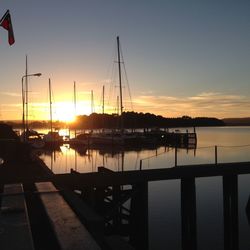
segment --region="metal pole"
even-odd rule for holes
[[[91,90],[91,114],[95,113],[94,112],[94,99],[93,90]]]
[[[104,114],[104,95],[105,87],[103,84],[102,98],[102,114]]]
[[[215,164],[216,166],[218,162],[217,159],[218,161],[217,154],[217,146],[215,146]]]
[[[25,142],[25,97],[24,93],[23,78],[25,77],[22,77],[22,120],[23,130],[23,134],[24,138],[23,138]]]
[[[76,117],[76,84],[74,80],[74,103],[75,115],[75,119]],[[76,124],[75,126],[75,139],[76,137]]]
[[[49,96],[50,110],[50,130],[52,134],[53,127],[52,112],[52,101],[51,86],[51,81],[49,77]]]
[[[31,76],[41,76],[41,73],[29,74],[28,76],[27,71],[27,55],[26,58],[26,72],[24,76],[23,75],[21,80],[22,84],[22,110],[23,108],[22,117],[23,127],[24,141],[28,140],[27,139],[28,123],[28,82],[27,78]],[[25,79],[25,89],[24,86],[24,77]]]
[[[120,54],[120,45],[119,36],[117,36],[117,42],[118,58],[118,63],[119,77],[119,81],[120,97],[120,105],[121,121],[121,133],[123,133],[123,128],[124,130],[123,125],[123,104],[122,89],[121,74],[121,67],[120,63],[121,65]]]
[[[28,126],[28,76],[27,78],[28,74],[28,69],[27,54],[26,56],[26,63],[25,78],[25,96],[26,112],[26,121],[25,119],[26,124],[25,126],[26,132],[26,136],[27,138]]]

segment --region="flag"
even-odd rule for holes
[[[11,19],[11,17],[9,11],[8,9],[0,21],[0,26],[1,26],[8,31],[8,41],[11,46],[14,42],[15,42],[13,30]]]

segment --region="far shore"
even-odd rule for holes
[[[192,118],[188,116],[184,116],[175,118],[168,118],[148,113],[124,112],[123,116],[123,120],[124,128],[136,129],[141,128],[160,128],[195,127],[204,127],[227,126],[250,126],[250,117],[240,118],[227,118],[221,119],[210,117],[198,117]],[[82,129],[114,129],[119,127],[121,116],[114,114],[98,114],[94,113],[88,116],[84,115],[77,116],[76,120],[71,122],[53,121],[53,128],[56,129],[68,128],[81,130]],[[30,128],[41,129],[48,129],[50,126],[50,120],[29,120]],[[11,125],[15,129],[22,129],[23,125],[21,120],[2,120],[1,122]]]

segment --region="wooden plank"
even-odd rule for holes
[[[250,173],[250,162],[243,162],[239,163],[218,163],[217,165],[213,164],[195,165],[181,166],[169,168],[155,169],[132,171],[113,172],[91,173],[84,173],[76,175],[64,174],[58,174],[53,177],[55,182],[61,185],[70,186],[76,189],[80,189],[84,187],[100,187],[114,185],[125,185],[134,184],[139,182],[163,180],[185,178],[204,177],[217,176],[221,176],[231,174],[246,174]]]
[[[103,166],[99,166],[98,168],[98,172],[101,173],[110,173],[114,172],[114,171]]]
[[[105,241],[108,246],[109,249],[112,250],[134,250],[136,249],[132,246],[122,238],[120,236],[116,235],[112,236],[105,237]]]
[[[64,198],[74,211],[87,227],[93,233],[98,237],[104,235],[104,218],[99,215],[92,209],[80,198],[72,191],[68,190],[63,190],[62,194]]]
[[[116,172],[92,173],[82,173],[74,175],[70,174],[57,174],[52,177],[41,177],[34,176],[30,177],[20,177],[14,175],[10,177],[2,176],[0,174],[0,183],[7,184],[7,183],[20,182],[32,183],[37,182],[52,181],[61,185],[65,185],[75,189],[80,189],[84,187],[94,187],[101,186],[99,187],[114,185],[127,185],[139,182],[150,181],[155,181],[172,179],[176,179],[198,177],[204,177],[221,176],[229,174],[250,174],[250,162],[236,162],[234,163],[228,163],[208,164],[186,165],[175,167],[166,168],[158,169],[152,169],[133,171]]]
[[[1,250],[14,250],[19,249],[26,250],[30,250],[34,249],[29,221],[25,199],[23,192],[22,184],[10,184],[4,186],[4,192],[2,197],[2,201],[0,217],[0,244]]]
[[[70,250],[99,250],[101,249],[96,242],[89,233],[63,198],[57,191],[57,190],[51,182],[44,182],[40,183],[36,183],[37,191],[41,192],[40,197],[42,201],[50,221],[56,236],[61,249]]]

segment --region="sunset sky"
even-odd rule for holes
[[[28,55],[28,74],[42,72],[42,77],[29,77],[29,119],[49,119],[49,109],[48,79],[51,78],[53,93],[53,116],[57,119],[69,119],[74,115],[73,96],[73,83],[76,82],[77,94],[77,114],[89,114],[91,110],[91,89],[94,93],[95,112],[101,112],[101,96],[102,86],[105,85],[105,105],[107,112],[114,112],[116,108],[117,86],[117,74],[112,71],[116,48],[116,36],[120,37],[122,49],[129,85],[123,80],[124,103],[124,111],[148,112],[170,117],[188,115],[193,117],[202,116],[209,116],[221,118],[234,117],[250,117],[250,0],[233,1],[229,0],[109,0],[44,0],[40,1],[30,0],[1,0],[0,11],[1,17],[8,9],[10,10],[16,43],[10,47],[7,41],[7,31],[0,27],[0,120],[20,120],[22,116],[21,89],[21,80],[25,72],[25,55]],[[132,105],[130,101],[129,89],[131,93]]]

